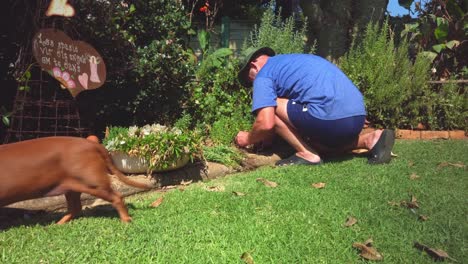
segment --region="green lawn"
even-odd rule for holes
[[[50,224],[13,227],[0,233],[0,263],[244,263],[239,257],[247,251],[256,263],[365,263],[351,244],[372,238],[374,247],[383,255],[383,263],[432,263],[432,258],[413,247],[415,241],[446,252],[460,264],[468,259],[468,176],[466,167],[460,165],[468,165],[468,141],[399,141],[395,144],[394,153],[398,155],[389,165],[370,166],[366,164],[366,158],[360,157],[326,163],[322,166],[301,166],[277,168],[265,167],[252,172],[236,174],[208,182],[191,184],[183,191],[176,189],[163,193],[150,193],[126,199],[134,221],[130,224],[122,224],[113,210],[103,209],[93,210],[77,220],[62,226]],[[401,205],[401,201],[410,202],[412,196],[416,197],[419,208],[411,210]],[[277,188],[268,187],[255,180],[260,177],[279,183]],[[359,222],[349,228],[343,226],[348,216],[354,216]],[[152,208],[148,205],[164,194],[164,200],[158,208]],[[325,189],[317,189],[310,186],[318,182],[326,183]],[[428,216],[428,221],[417,220],[420,215]],[[237,196],[232,192],[242,192],[246,196]],[[419,179],[411,179],[410,175],[418,175]],[[38,219],[28,221],[37,223]]]

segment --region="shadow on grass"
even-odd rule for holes
[[[5,231],[11,228],[22,226],[34,226],[38,225],[43,226],[55,225],[66,213],[66,211],[54,212],[49,212],[45,210],[32,210],[16,208],[0,208],[0,231]],[[120,219],[116,209],[111,204],[106,204],[84,209],[74,220],[84,217],[107,218],[113,218]],[[131,204],[126,204],[128,209],[135,209],[135,207]]]

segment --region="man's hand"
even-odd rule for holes
[[[250,145],[249,140],[249,132],[245,131],[240,131],[235,138],[235,142],[238,146],[242,147],[246,147],[246,146]]]

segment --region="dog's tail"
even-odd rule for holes
[[[105,159],[106,164],[110,172],[114,175],[116,175],[119,180],[127,185],[142,189],[152,189],[153,187],[149,185],[132,180],[131,180],[120,172],[115,166],[107,150],[101,145],[100,145],[99,149]]]

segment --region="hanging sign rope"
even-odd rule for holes
[[[106,67],[104,61],[97,51],[90,45],[82,41],[75,41],[68,37],[64,32],[50,28],[39,30],[34,37],[33,42],[33,55],[43,70],[47,72],[61,83],[62,88],[68,89],[74,98],[82,91],[97,88],[103,85],[106,79]]]

